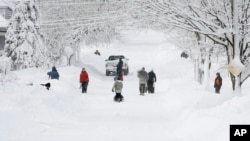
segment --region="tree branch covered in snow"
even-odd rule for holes
[[[123,23],[128,20],[125,15],[126,15],[126,8],[128,0],[113,1],[111,0],[108,1],[104,0],[96,0],[88,1],[90,0],[60,1],[54,1],[40,0],[38,3],[42,13],[42,16],[40,22],[41,26],[41,30],[45,38],[45,42],[49,48],[51,56],[53,56],[55,62],[59,60],[62,55],[62,51],[64,47],[71,47],[76,55],[80,44],[83,42],[88,45],[97,45],[108,44],[119,35],[119,30],[121,30]]]
[[[46,48],[43,44],[43,42],[41,39],[40,34],[38,30],[39,29],[39,25],[37,21],[39,17],[38,8],[33,1],[29,1],[31,2],[21,2],[17,5],[16,6],[13,12],[13,15],[10,21],[6,35],[6,39],[5,52],[7,56],[7,57],[11,57],[13,63],[12,64],[12,68],[14,69],[18,69],[31,67],[35,66],[37,67],[43,65],[46,61]]]
[[[168,26],[170,25],[203,35],[210,40],[215,44],[222,46],[226,49],[228,57],[227,64],[234,58],[239,57],[242,63],[246,66],[250,65],[248,62],[250,58],[249,43],[249,17],[250,15],[249,10],[249,6],[250,2],[243,0],[236,3],[232,0],[197,0],[193,1],[189,0],[148,0],[144,2],[145,11],[148,13],[157,17],[158,21]],[[245,77],[240,79],[240,85],[250,76],[250,71],[245,71],[243,76]],[[237,50],[240,52],[237,55]]]

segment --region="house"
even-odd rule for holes
[[[0,5],[0,15],[2,15],[6,20],[7,18],[7,20],[11,18],[12,12],[11,8],[8,6],[4,5]],[[1,4],[1,3],[0,2],[0,4]]]
[[[5,18],[4,19],[2,15],[0,15],[0,50],[3,50],[4,49],[5,41],[5,35],[7,31],[7,28],[8,22]]]
[[[8,22],[10,21],[7,21],[11,18],[12,12],[12,11],[8,6],[1,3],[0,4],[0,51],[4,49],[5,41],[5,35],[7,31]]]

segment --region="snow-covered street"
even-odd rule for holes
[[[214,94],[213,84],[215,73],[211,73],[211,78],[209,86],[209,90],[205,90],[201,85],[194,81],[194,69],[190,59],[185,59],[180,57],[181,51],[166,41],[163,34],[151,31],[129,31],[122,34],[121,38],[107,47],[91,47],[83,46],[81,54],[82,63],[77,66],[63,67],[57,67],[60,74],[60,80],[48,80],[47,72],[51,70],[39,69],[35,68],[12,72],[11,80],[5,84],[0,86],[0,141],[113,141],[117,140],[122,141],[229,141],[229,124],[250,124],[250,96],[248,93],[250,89],[249,81],[244,84],[242,88],[243,96],[234,96],[231,87],[230,81],[227,74],[222,73],[223,83],[221,94]],[[123,94],[125,101],[118,104],[112,100],[115,94],[111,91],[114,80],[114,76],[105,76],[105,60],[110,55],[125,55],[129,60],[129,75],[124,77],[124,83]],[[153,68],[157,76],[156,89],[155,94],[147,94],[144,96],[139,96],[139,84],[136,72],[144,66],[148,72]],[[79,88],[79,77],[82,67],[85,67],[89,74],[90,80],[87,94],[82,94]],[[50,82],[52,86],[49,91],[39,84]],[[101,56],[94,55],[96,49],[100,50]]]

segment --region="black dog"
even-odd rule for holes
[[[45,83],[47,84],[41,84],[39,85],[45,86],[48,91],[51,85],[50,83]]]

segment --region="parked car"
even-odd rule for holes
[[[119,61],[120,58],[122,58],[123,64],[123,71],[124,75],[128,75],[129,71],[128,61],[129,59],[122,55],[110,55],[112,56],[108,56],[110,57],[104,61],[106,61],[106,76],[108,76],[112,74],[115,74],[116,73],[117,65]]]

